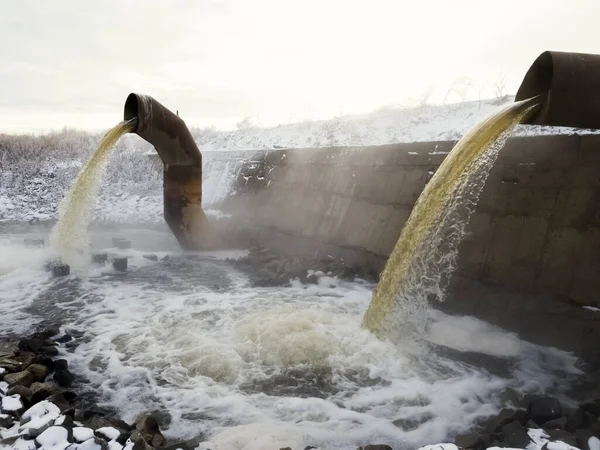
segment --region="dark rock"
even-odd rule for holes
[[[529,428],[537,429],[541,427],[535,422],[531,420],[528,420],[526,423],[526,427]]]
[[[127,431],[133,431],[135,428],[135,426],[130,425],[124,421],[116,418],[108,418],[109,422],[111,423],[114,428],[121,429]]]
[[[9,359],[3,359],[1,360],[0,361],[0,368],[4,369],[7,372],[13,372],[20,371],[21,369],[21,363],[15,360]],[[6,376],[6,373],[1,376],[3,377]]]
[[[45,399],[55,405],[64,413],[70,408],[69,402],[66,400],[61,392],[56,391],[48,397]]]
[[[21,438],[21,436],[19,435],[15,435],[2,439],[0,437],[0,449],[6,449],[10,448],[11,449],[15,448],[14,445],[17,440]]]
[[[506,408],[501,410],[499,414],[490,418],[484,428],[491,433],[495,432],[501,429],[505,425],[511,422],[517,421],[521,424],[525,424],[527,419],[527,414],[525,410],[521,410],[507,409]]]
[[[67,401],[71,402],[75,401],[78,397],[78,395],[71,391],[65,391],[62,393],[65,398]]]
[[[42,365],[46,367],[51,371],[54,370],[54,363],[52,359],[46,355],[35,355],[32,361],[32,364],[37,364]]]
[[[64,335],[56,339],[56,342],[59,343],[64,343],[69,342],[73,339],[71,335],[67,333],[64,334]]]
[[[481,436],[477,433],[466,433],[464,434],[460,434],[455,437],[455,445],[462,448],[467,449],[473,449],[481,447],[482,441]]]
[[[527,432],[527,429],[517,421],[514,421],[504,425],[501,429],[506,441],[511,447],[516,448],[526,448],[531,441]]]
[[[14,421],[13,417],[7,414],[0,414],[0,428],[10,428],[12,425]]]
[[[154,254],[145,254],[144,253],[143,258],[153,261],[158,261],[158,256]]]
[[[70,387],[73,382],[75,379],[74,375],[68,370],[67,369],[63,369],[55,372],[53,379],[62,387]]]
[[[600,398],[596,399],[587,401],[581,405],[581,408],[587,412],[597,417],[600,417]]]
[[[588,429],[589,429],[593,432],[596,437],[600,436],[600,421],[598,421],[596,420],[589,425]]]
[[[318,282],[319,278],[314,274],[312,274],[306,277],[304,282],[307,284],[318,284]]]
[[[137,431],[134,431],[131,435],[130,441],[134,443],[133,450],[156,450],[142,438],[141,437]]]
[[[577,442],[579,449],[584,450],[590,450],[589,443],[590,438],[596,437],[594,432],[588,429],[584,429],[580,430],[577,430],[575,434]]]
[[[43,382],[49,373],[49,368],[44,365],[37,364],[33,364],[29,366],[28,366],[26,370],[32,373],[33,376],[35,381]]]
[[[110,421],[110,420],[106,418],[99,415],[95,415],[90,418],[84,422],[85,425],[90,428],[95,430],[96,429],[106,427],[111,427],[113,426]]]
[[[293,450],[289,447],[284,447],[286,448],[281,448],[278,450]]]
[[[72,440],[72,428],[76,426],[74,422],[73,417],[70,415],[65,415],[61,420],[60,426],[64,427],[65,428],[70,431],[69,440]]]
[[[14,341],[3,341],[1,342],[0,343],[0,356],[1,358],[12,357],[18,353],[19,351],[18,342]]]
[[[15,373],[4,375],[4,381],[9,384],[10,387],[14,386],[19,385],[27,387],[31,386],[34,380],[33,376],[30,372],[26,371],[23,371]]]
[[[68,276],[70,273],[70,266],[67,264],[57,264],[52,267],[52,275],[55,277],[59,277]]]
[[[25,406],[29,406],[32,402],[32,392],[30,388],[20,385],[15,385],[8,390],[6,395],[11,396],[17,394],[21,397],[21,399],[25,404]]]
[[[46,399],[55,393],[58,392],[56,388],[48,383],[44,383],[34,382],[31,386],[30,390],[31,390],[31,403],[37,403],[41,401]]]
[[[108,255],[105,253],[99,253],[97,254],[93,254],[92,257],[92,262],[95,264],[105,264],[108,260]]]
[[[59,334],[59,329],[55,327],[50,327],[45,329],[38,331],[32,335],[32,338],[44,340],[49,339]]]
[[[102,408],[101,408],[94,404],[89,404],[84,407],[80,407],[75,410],[74,419],[81,422],[91,420],[95,416],[102,417],[107,415],[108,411]]]
[[[127,270],[127,258],[122,257],[124,258],[118,257],[120,258],[114,258],[112,262],[113,268],[118,271],[122,272],[126,272]]]
[[[568,444],[571,445],[577,446],[577,442],[575,436],[568,432],[564,430],[546,430],[550,441],[561,441],[567,443],[571,442],[574,444]]]
[[[33,353],[29,352],[21,352],[21,354],[15,357],[15,360],[19,362],[21,366],[21,370],[24,370],[28,368],[33,362],[35,356]]]
[[[63,370],[67,370],[68,368],[68,364],[67,360],[63,359],[59,359],[54,361],[54,368],[56,371]]]
[[[50,356],[56,356],[59,354],[58,349],[54,346],[42,346],[39,351],[44,354]]]
[[[161,257],[161,261],[169,261],[170,257],[169,255],[165,255],[162,259]]]
[[[547,421],[544,425],[544,429],[564,430],[566,427],[568,421],[567,417],[561,417],[559,418]]]
[[[541,425],[543,425],[548,421],[562,417],[562,407],[559,401],[555,398],[543,396],[533,399],[529,404],[528,410],[532,420]]]
[[[585,411],[582,407],[579,407],[570,414],[569,414],[565,428],[567,431],[573,432],[579,429],[588,428],[594,420],[594,416]]]
[[[44,340],[42,339],[37,339],[33,338],[35,339],[24,339],[20,341],[19,340],[18,346],[20,350],[25,351],[30,351],[36,353],[37,353],[44,344]]]
[[[134,441],[134,434],[136,434],[147,443],[154,448],[161,448],[166,444],[166,440],[160,431],[159,426],[155,418],[152,415],[146,414],[138,417],[135,424],[135,430],[132,434],[132,441]]]

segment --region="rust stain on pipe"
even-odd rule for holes
[[[515,101],[523,100],[542,94],[546,94],[546,99],[540,112],[526,123],[532,124],[594,129],[600,129],[600,55],[546,51],[537,58],[528,71],[515,97]]]
[[[154,146],[164,165],[164,182],[163,187],[164,209],[164,218],[182,248],[192,250],[207,248],[210,242],[206,216],[201,207],[202,197],[202,156],[183,120],[150,96],[131,93],[127,98],[124,108],[124,119],[128,120],[134,117],[138,119],[134,132]]]

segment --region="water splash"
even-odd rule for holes
[[[97,192],[100,180],[117,141],[125,134],[134,130],[137,118],[121,122],[106,133],[95,152],[87,163],[79,173],[75,181],[59,206],[59,220],[52,231],[51,238],[52,247],[57,250],[63,261],[72,264],[76,264],[82,252],[88,244],[87,229],[89,222],[94,198]]]
[[[537,97],[506,106],[470,130],[457,144],[428,183],[417,201],[387,262],[368,308],[363,318],[363,326],[377,334],[384,334],[394,340],[423,328],[429,298],[443,299],[445,289],[456,265],[458,246],[465,234],[469,219],[476,206],[487,177],[499,151],[507,140],[513,128],[535,112],[540,105],[541,99]]]

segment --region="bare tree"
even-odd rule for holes
[[[253,125],[251,117],[245,117],[244,119],[236,124],[236,128],[239,130],[246,130],[250,128],[252,128]]]
[[[473,82],[470,78],[464,77],[455,80],[452,84],[450,88],[447,92],[443,100],[443,104],[447,103],[449,99],[451,99],[453,95],[457,97],[460,102],[464,102],[468,99],[469,92],[474,86]]]
[[[492,91],[496,99],[504,98],[507,94],[506,79],[506,74],[502,73],[492,82]]]

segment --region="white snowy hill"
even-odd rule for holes
[[[308,121],[265,128],[255,126],[248,120],[241,122],[235,131],[219,131],[209,128],[191,128],[192,134],[204,156],[204,207],[210,209],[216,207],[227,194],[237,171],[252,153],[244,150],[263,150],[283,148],[314,148],[338,146],[364,146],[421,141],[458,140],[468,129],[500,107],[515,100],[509,96],[501,98],[447,105],[425,105],[413,108],[386,107],[367,114],[337,117],[330,120]],[[55,221],[58,204],[79,171],[95,150],[102,135],[66,129],[39,136],[26,135],[14,136],[0,134],[0,223],[28,221]],[[121,139],[107,171],[94,210],[94,220],[105,223],[162,223],[162,194],[160,168],[149,155],[156,155],[151,146],[137,136],[129,135]],[[515,134],[573,133],[575,130],[543,127],[520,127]],[[211,156],[209,152],[229,152],[227,158]]]

